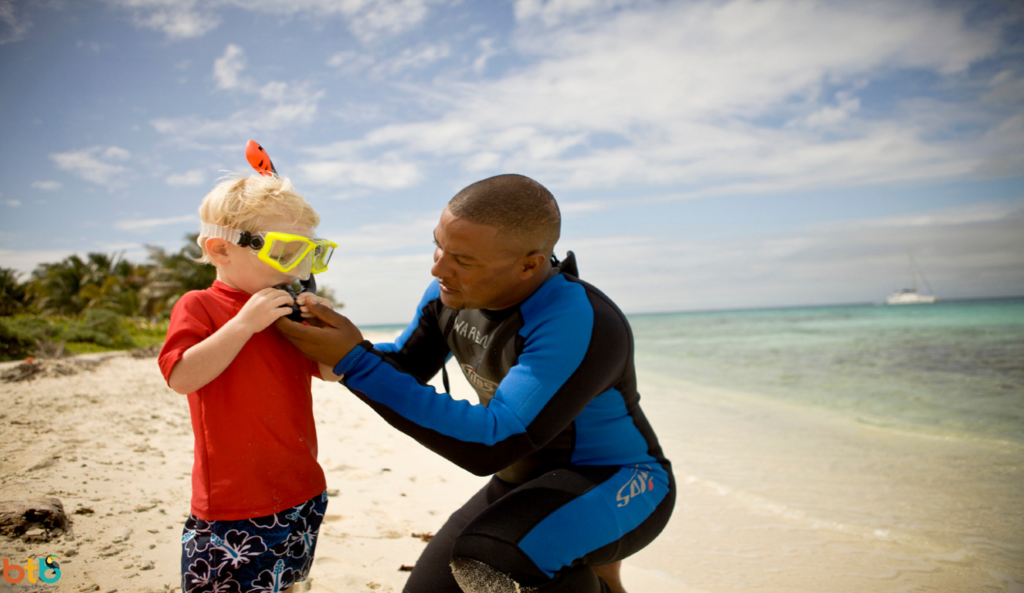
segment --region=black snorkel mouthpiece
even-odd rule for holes
[[[304,321],[299,306],[294,302],[298,295],[304,293],[309,293],[316,294],[316,283],[314,274],[310,274],[307,280],[294,279],[292,283],[279,285],[275,287],[288,293],[293,298],[292,309],[292,313],[286,316],[290,320],[300,323]],[[295,290],[294,285],[297,281],[300,286],[299,291]]]

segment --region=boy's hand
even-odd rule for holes
[[[234,319],[243,327],[254,334],[263,330],[283,316],[291,313],[292,298],[287,292],[274,288],[266,288],[252,295]]]
[[[323,327],[324,323],[309,310],[309,305],[319,305],[324,306],[333,310],[333,303],[329,300],[311,293],[306,292],[299,294],[296,298],[295,303],[299,306],[301,314],[305,322],[315,327]]]

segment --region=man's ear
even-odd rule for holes
[[[225,240],[220,238],[212,237],[206,239],[205,244],[206,252],[210,260],[217,264],[224,264],[229,263],[232,254],[230,249],[231,245]]]
[[[541,252],[535,252],[526,256],[522,261],[520,275],[523,280],[529,279],[543,269],[543,266],[547,259]]]

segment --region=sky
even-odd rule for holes
[[[176,252],[198,227],[197,205],[226,174],[252,174],[243,155],[247,139],[258,141],[322,217],[318,234],[339,244],[329,270],[320,276],[358,325],[407,322],[431,278],[432,232],[448,199],[471,182],[502,173],[528,174],[554,192],[564,216],[557,254],[576,253],[581,277],[606,292],[627,313],[876,302],[909,283],[908,248],[939,299],[1024,296],[1024,5],[1017,2],[754,0],[37,0],[0,0],[0,265],[25,273],[75,253],[101,252],[146,262],[148,244]]]

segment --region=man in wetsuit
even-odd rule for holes
[[[578,278],[572,253],[560,264],[551,256],[560,232],[560,214],[553,196],[540,183],[519,175],[499,175],[468,186],[449,201],[434,232],[433,281],[418,306],[414,320],[393,344],[369,344],[349,320],[325,307],[310,304],[314,327],[281,320],[277,327],[310,358],[332,366],[347,387],[388,422],[432,450],[477,475],[495,474],[489,483],[450,518],[425,549],[406,585],[406,592],[542,591],[592,593],[620,590],[617,563],[650,543],[667,524],[676,497],[671,467],[638,403],[631,331],[623,314],[604,294]],[[480,405],[458,400],[425,384],[453,354],[479,397]]]

